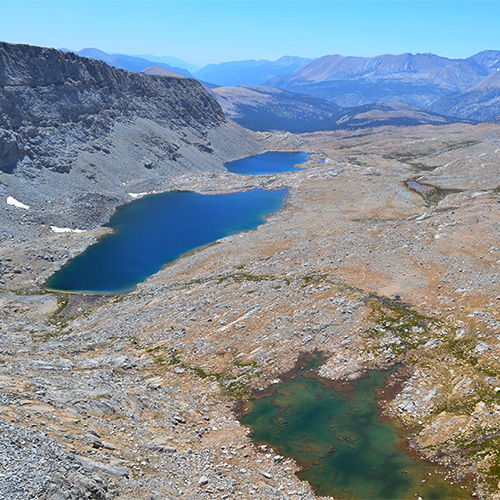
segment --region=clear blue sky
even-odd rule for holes
[[[297,55],[311,57],[332,54],[372,56],[385,53],[430,52],[449,57],[466,57],[485,49],[500,49],[500,0],[453,1],[449,0],[394,0],[390,1],[326,0],[293,1],[241,0],[212,1],[206,0],[0,0],[0,39],[4,41],[78,50],[87,47],[95,47],[111,53],[170,55],[195,63],[203,63],[247,59],[275,59],[283,55]]]

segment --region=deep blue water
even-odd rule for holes
[[[259,175],[272,174],[293,171],[303,170],[295,166],[306,161],[310,155],[309,153],[300,152],[296,153],[284,152],[267,152],[267,153],[256,155],[224,164],[229,172],[247,175]]]
[[[106,226],[114,228],[115,232],[104,237],[70,262],[48,280],[45,287],[55,290],[107,294],[124,293],[133,289],[139,283],[185,253],[229,235],[252,229],[264,223],[266,216],[278,210],[284,205],[287,189],[268,191],[259,189],[251,191],[218,195],[203,195],[192,192],[179,191],[147,196],[119,207]]]

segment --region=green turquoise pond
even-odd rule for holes
[[[401,500],[421,498],[425,500],[470,499],[470,495],[458,485],[448,485],[430,464],[412,458],[398,446],[401,442],[396,425],[379,419],[380,413],[375,397],[375,388],[382,386],[388,373],[371,371],[367,378],[361,379],[351,391],[337,391],[300,372],[291,380],[277,384],[272,394],[250,401],[240,421],[252,430],[251,436],[255,442],[268,444],[284,456],[294,458],[301,467],[300,478],[309,482],[318,494],[332,496],[337,499],[350,499]]]
[[[267,216],[283,207],[287,189],[275,190],[256,189],[251,191],[217,195],[203,195],[193,192],[171,192],[144,197],[119,207],[106,226],[114,229],[113,233],[104,237],[72,260],[48,280],[45,287],[52,290],[98,294],[113,294],[130,292],[139,283],[160,270],[163,266],[190,251],[206,245],[226,236],[253,229],[265,222]]]
[[[269,152],[258,155],[255,155],[225,164],[226,169],[233,173],[248,175],[260,175],[273,174],[294,171],[298,171],[303,170],[296,166],[304,162],[309,158],[310,154],[303,152]]]

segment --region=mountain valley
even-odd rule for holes
[[[325,360],[314,369],[314,378],[346,394],[370,370],[395,369],[375,398],[384,419],[397,427],[411,456],[429,461],[430,474],[443,477],[470,497],[499,500],[500,372],[500,287],[498,280],[500,224],[500,124],[476,122],[478,116],[495,115],[498,60],[492,50],[459,62],[427,55],[370,62],[330,55],[273,78],[294,92],[259,85],[225,86],[208,91],[197,80],[157,69],[140,73],[110,67],[106,63],[55,49],[0,43],[0,311],[0,439],[1,494],[10,499],[261,499],[312,500],[320,497],[308,482],[298,479],[299,465],[269,445],[254,442],[239,417],[249,399],[266,393],[301,369],[303,360],[320,353]],[[171,262],[127,294],[95,295],[47,291],[44,282],[70,260],[110,230],[102,226],[119,206],[145,194],[188,190],[203,194],[234,193],[254,189],[288,189],[285,206],[252,231],[227,236]],[[308,152],[303,170],[251,177],[228,172],[224,163],[267,151]],[[344,74],[360,84],[337,105],[330,77]],[[392,95],[418,101],[414,104],[378,100]],[[387,78],[396,81],[387,91]]]

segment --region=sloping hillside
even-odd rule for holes
[[[186,78],[186,77],[173,71],[163,68],[156,66],[151,66],[141,71],[142,74],[164,76],[182,78]]]
[[[496,50],[485,50],[474,55],[467,59],[473,60],[487,67],[492,70],[500,70],[500,51]]]
[[[436,112],[464,118],[474,119],[481,121],[491,119],[500,115],[500,71],[497,71],[489,77],[475,85],[460,92],[448,95],[433,104],[431,109]]]
[[[254,87],[218,87],[214,92],[225,113],[243,126],[256,131],[280,130],[299,133],[326,130],[349,129],[385,126],[412,126],[425,124],[440,125],[455,122],[461,120],[446,117],[418,107],[402,103],[393,103],[373,104],[343,109],[328,101],[301,94],[294,93],[268,87],[258,86]]]
[[[226,114],[242,125],[252,130],[264,131],[273,130],[284,130],[298,133],[329,129],[340,115],[341,109],[336,105],[327,101],[309,96],[297,94],[267,87],[257,86],[253,87],[220,87],[213,90]]]

